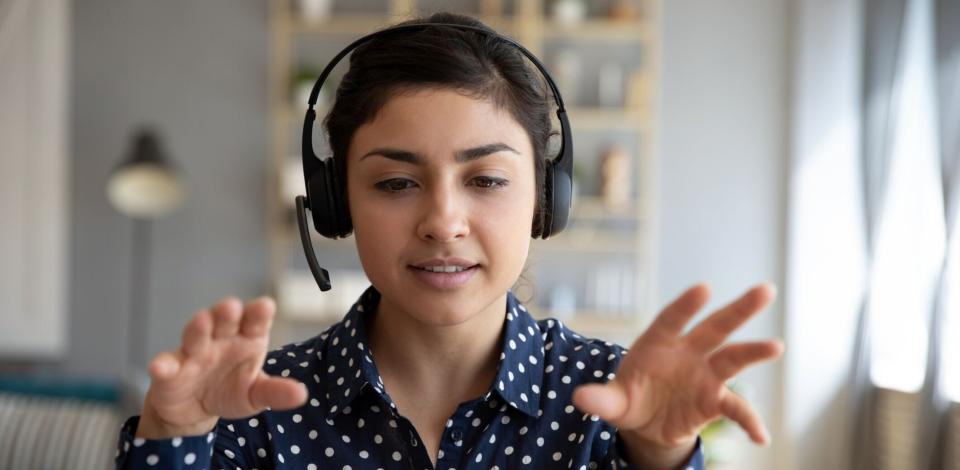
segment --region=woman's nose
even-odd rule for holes
[[[420,238],[427,240],[446,243],[464,238],[469,234],[468,212],[467,203],[455,190],[445,187],[438,187],[430,192],[425,199],[423,211],[417,230]]]

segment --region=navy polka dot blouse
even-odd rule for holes
[[[139,416],[130,417],[121,428],[116,460],[117,468],[304,469],[432,469],[431,460],[411,422],[399,414],[380,377],[367,342],[363,312],[374,312],[381,295],[371,286],[341,321],[314,338],[270,352],[263,369],[269,374],[296,378],[308,386],[309,399],[302,408],[286,411],[266,410],[254,416],[236,420],[221,419],[209,434],[160,440],[134,439]],[[505,331],[498,374],[486,395],[461,404],[447,422],[436,458],[438,469],[554,469],[636,468],[628,465],[616,429],[596,416],[582,414],[570,401],[575,385],[611,380],[626,349],[610,343],[581,337],[555,319],[535,321],[513,295],[508,292]],[[685,469],[704,469],[700,440]]]

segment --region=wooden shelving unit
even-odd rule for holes
[[[608,258],[634,266],[635,303],[624,312],[614,313],[577,301],[577,306],[553,313],[544,302],[550,285],[536,285],[530,310],[537,317],[555,316],[582,334],[628,344],[654,314],[657,260],[655,254],[658,216],[656,212],[657,174],[656,110],[659,69],[659,0],[636,0],[642,15],[625,21],[592,16],[573,25],[555,22],[542,0],[516,0],[508,2],[506,15],[490,13],[505,7],[500,0],[478,0],[479,20],[518,41],[551,66],[542,53],[552,43],[600,45],[604,48],[633,47],[643,56],[635,75],[642,79],[642,90],[633,80],[625,80],[624,107],[601,107],[591,103],[581,104],[567,97],[568,90],[560,89],[568,103],[568,111],[576,143],[586,136],[611,132],[631,135],[635,194],[629,203],[614,207],[606,205],[600,197],[588,192],[576,199],[567,231],[547,241],[533,240],[525,278],[535,284],[544,277],[537,268],[569,259],[571,272],[581,270],[589,283],[591,263]],[[269,292],[275,295],[282,290],[277,283],[291,275],[310,276],[303,262],[300,267],[293,266],[297,252],[303,258],[292,212],[293,201],[284,191],[284,178],[292,158],[299,159],[300,151],[291,136],[299,136],[304,111],[293,105],[291,86],[297,49],[302,41],[331,43],[326,61],[352,39],[419,14],[416,0],[389,0],[386,12],[370,13],[336,13],[316,23],[299,18],[290,0],[270,1],[271,54],[269,76],[270,120],[272,141],[268,175]],[[275,345],[304,338],[304,324],[317,330],[347,313],[343,311],[316,312],[314,317],[283,311],[284,298],[278,298],[281,307],[274,330]],[[315,244],[322,254],[355,251],[353,240],[330,241],[314,235]],[[575,153],[578,165],[585,161],[582,153]],[[318,109],[318,127],[325,110]],[[337,85],[328,81],[325,88]],[[326,62],[314,64],[321,69]]]

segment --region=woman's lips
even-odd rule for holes
[[[411,270],[416,278],[428,286],[433,288],[446,290],[460,287],[467,283],[475,274],[479,269],[479,265],[474,265],[462,271],[449,273],[443,272],[434,272],[408,265],[408,269]]]

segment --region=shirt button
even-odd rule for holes
[[[451,437],[454,441],[458,441],[462,439],[462,432],[459,430],[453,430],[451,433]]]

